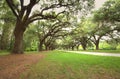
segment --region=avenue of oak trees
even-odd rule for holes
[[[14,31],[15,41],[14,46],[12,52],[13,53],[23,53],[23,35],[26,30],[26,29],[30,23],[34,22],[33,21],[45,19],[47,20],[48,19],[54,19],[62,13],[63,13],[69,10],[69,9],[72,10],[72,9],[76,10],[82,8],[82,3],[86,2],[85,1],[89,3],[89,4],[86,5],[91,6],[89,2],[91,2],[94,0],[89,1],[85,0],[29,0],[29,3],[27,5],[23,5],[25,4],[25,0],[6,0],[7,3],[9,7],[13,13],[16,18],[15,28]],[[32,12],[33,8],[36,4],[37,5],[39,6],[39,10],[34,12]],[[58,8],[56,9],[58,9],[63,7],[65,10],[62,11],[57,13],[54,9]],[[46,12],[47,10],[52,10],[47,12]]]
[[[82,18],[80,23],[77,24],[75,29],[71,31],[72,36],[69,36],[69,40],[68,38],[65,44],[64,42],[62,46],[66,49],[70,49],[74,50],[74,48],[78,49],[78,47],[80,44],[85,51],[86,49],[86,48],[92,45],[93,47],[93,43],[95,45],[95,49],[98,50],[99,50],[99,46],[100,40],[104,40],[108,42],[106,43],[112,43],[110,44],[114,43],[114,45],[112,47],[116,46],[120,44],[120,7],[119,9],[120,5],[120,1],[118,0],[110,0],[106,1],[102,7],[98,10],[97,10],[92,13],[94,15],[88,18],[89,17],[86,17]]]
[[[103,40],[110,44],[116,43],[116,46],[120,44],[120,7],[120,1],[118,0],[110,0],[106,1],[102,7],[98,10],[93,11],[94,5],[94,0],[7,0],[5,1],[0,1],[0,11],[1,9],[0,16],[0,50],[12,50],[12,53],[16,54],[20,54],[24,53],[24,50],[36,50],[40,51],[44,50],[63,49],[73,49],[71,50],[77,49],[78,51],[80,44],[84,50],[88,49],[87,48],[95,45],[95,49],[99,51],[99,43]],[[87,17],[89,16],[86,14],[91,14],[91,16]],[[79,19],[80,21],[77,20]]]

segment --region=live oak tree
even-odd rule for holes
[[[72,10],[71,11],[79,9],[80,11],[83,7],[83,5],[85,5],[89,7],[91,7],[93,2],[95,1],[93,0],[88,0],[90,1],[86,0],[29,0],[27,5],[26,3],[25,5],[25,0],[7,0],[5,1],[9,4],[8,5],[11,9],[13,13],[16,17],[17,19],[16,18],[16,23],[14,31],[15,40],[14,47],[12,51],[12,53],[23,53],[23,35],[25,31],[29,24],[36,20],[49,19],[53,19],[60,15],[60,14],[65,12],[66,11]],[[35,11],[33,11],[34,7],[35,6],[37,5],[39,8],[39,10]],[[62,12],[58,12],[58,10],[60,11]],[[63,8],[65,10],[62,10]],[[61,10],[59,10],[60,8]]]
[[[38,22],[39,26],[38,24],[37,32],[36,32],[38,36],[39,40],[39,51],[42,51],[42,47],[45,42],[47,38],[52,37],[62,36],[62,32],[65,31],[62,29],[68,27],[69,23],[70,22],[55,21],[57,20],[53,21],[52,22],[50,21],[39,22],[41,23]]]
[[[112,22],[111,21],[113,22],[118,21],[116,22],[120,22],[120,0],[110,0],[106,1],[102,7],[98,10],[96,15],[102,15],[97,18],[99,19],[108,21]]]
[[[97,27],[98,31],[96,31],[96,35],[97,34],[96,36],[94,31],[93,35],[93,39],[95,40],[92,40],[95,45],[96,45],[96,49],[99,49],[99,42],[102,37],[106,35],[108,35],[108,36],[115,32],[115,31],[120,32],[119,21],[120,23],[120,7],[119,9],[120,5],[120,1],[118,0],[110,0],[106,1],[102,7],[98,10],[94,12],[94,19],[97,23],[98,21],[98,29]]]
[[[119,9],[120,5],[120,1],[118,0],[109,0],[104,3],[104,4],[99,10],[95,11],[94,16],[96,19],[96,21],[101,21],[99,20],[103,21],[107,21],[105,22],[115,24],[116,28],[115,30],[116,30],[120,31],[120,29],[119,25],[117,25],[120,21],[120,7]]]
[[[84,18],[86,17],[82,18],[81,17],[81,22],[78,22],[77,26],[72,32],[73,36],[72,34],[73,39],[77,42],[76,43],[77,46],[80,45],[82,46],[83,50],[87,50],[85,49],[87,48],[90,41],[89,41],[91,36],[89,35],[92,30],[91,28],[93,28],[94,24],[93,25],[89,22],[91,21],[88,21],[88,18]]]

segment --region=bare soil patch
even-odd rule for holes
[[[17,55],[14,55],[0,56],[0,79],[20,79],[20,74],[24,72],[25,71],[30,68],[31,65],[36,63],[41,60],[44,56],[43,54],[21,54]]]

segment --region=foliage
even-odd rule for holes
[[[119,9],[120,5],[120,1],[118,0],[110,0],[106,1],[104,5],[103,4],[102,8],[99,9],[95,15],[96,18],[97,16],[96,21],[98,17],[99,20],[103,20],[107,21],[105,20],[110,21],[116,21],[120,22],[120,7]]]
[[[7,50],[11,48],[11,45],[12,41],[11,43],[12,39],[11,41],[12,35],[12,33],[13,29],[12,31],[14,24],[15,18],[10,10],[7,5],[5,1],[1,1],[0,4],[1,4],[0,7],[1,12],[0,13],[0,17],[1,27],[0,34],[1,32],[0,45],[0,49],[3,50]]]
[[[119,42],[114,40],[119,39],[120,35],[119,33],[120,31],[119,15],[120,13],[119,8],[118,8],[120,3],[119,0],[110,0],[106,1],[104,5],[98,10],[93,12],[91,16],[90,17],[86,14],[89,14],[94,6],[94,0],[77,0],[79,1],[73,0],[42,0],[44,1],[38,0],[31,0],[27,1],[23,0],[12,1],[6,0],[6,2],[4,1],[0,1],[0,11],[1,9],[0,16],[1,20],[0,21],[0,32],[1,44],[0,42],[1,47],[6,47],[10,49],[13,48],[13,51],[14,52],[23,53],[23,49],[29,51],[33,50],[31,51],[41,50],[42,48],[47,50],[52,49],[58,48],[65,49],[72,49],[72,50],[76,49],[78,50],[80,45],[82,46],[84,50],[95,47],[93,46],[95,45],[97,50],[98,48],[99,50],[99,43],[101,43],[101,41],[107,40],[107,42],[110,45],[106,44],[106,48],[102,48],[100,44],[100,49],[115,49],[119,47]],[[13,28],[14,30],[13,34],[15,35],[15,40],[14,37],[10,34],[12,34]],[[16,21],[15,30],[14,28],[15,20]],[[37,20],[41,20],[39,22],[35,21]],[[58,43],[58,41],[59,40],[62,42]],[[6,4],[7,1],[8,7]],[[35,7],[39,7],[39,9],[37,8]],[[13,46],[13,42],[14,44],[14,48]],[[12,11],[9,10],[11,9]],[[15,18],[16,15],[16,20]],[[34,24],[29,24],[32,23]],[[24,34],[24,39],[23,37]]]
[[[25,4],[25,0],[20,0],[16,1],[10,0],[6,0],[7,3],[9,7],[13,13],[17,20],[16,21],[16,25],[14,31],[15,41],[14,46],[12,52],[13,53],[23,53],[23,35],[26,30],[26,29],[30,23],[31,23],[37,20],[49,20],[56,19],[60,14],[73,13],[73,14],[77,12],[78,11],[82,11],[82,10],[86,11],[86,9],[91,10],[91,7],[93,7],[92,3],[94,3],[94,0],[89,1],[87,0],[79,0],[75,1],[71,0],[44,0],[40,1],[42,0],[29,0],[28,4]],[[38,6],[40,10],[33,10],[36,5]]]
[[[29,28],[27,28],[27,29],[24,36],[24,50],[29,51],[37,51],[38,49],[38,40],[36,32],[36,28],[35,24],[31,24]]]
[[[100,49],[103,50],[115,50],[116,48],[116,46],[114,45],[110,45],[110,44],[105,42],[101,42],[100,45]]]

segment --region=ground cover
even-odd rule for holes
[[[43,60],[32,66],[30,70],[26,72],[22,73],[21,78],[24,79],[120,79],[120,57],[107,57],[99,56],[87,55],[71,53],[67,53],[62,51],[50,51],[52,52],[45,54],[47,55]]]

